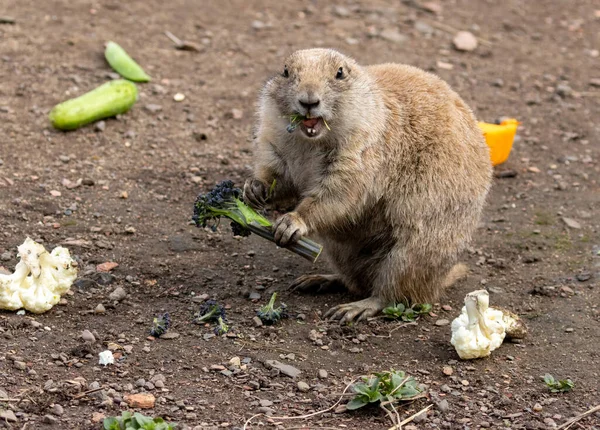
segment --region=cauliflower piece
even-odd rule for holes
[[[43,313],[52,308],[68,290],[77,276],[77,263],[71,259],[68,249],[61,247],[56,247],[50,254],[44,246],[35,242],[28,237],[18,248],[20,260],[16,266],[13,275],[0,275],[0,309],[15,310],[23,308],[33,313]]]
[[[506,333],[506,328],[503,319],[504,315],[502,311],[489,307],[489,293],[485,290],[478,290],[467,294],[464,301],[465,305],[462,309],[462,313],[453,321],[451,326],[452,332],[451,343],[455,348],[458,354],[461,359],[471,359],[485,357],[501,345],[504,340]]]

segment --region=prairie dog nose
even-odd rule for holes
[[[320,100],[318,98],[314,97],[312,98],[308,98],[300,99],[298,100],[301,106],[306,109],[309,110],[315,108],[320,104]]]

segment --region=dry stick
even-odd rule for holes
[[[177,45],[179,46],[183,45],[183,41],[182,40],[178,38],[170,32],[169,31],[165,31],[165,35]]]
[[[0,402],[15,402],[15,401],[17,402],[21,400],[22,399],[12,398],[0,398]]]
[[[342,400],[344,395],[348,389],[352,386],[352,384],[361,378],[360,376],[353,379],[346,387],[343,391],[342,395],[339,400],[330,407],[326,409],[308,414],[299,416],[292,417],[288,416],[278,417],[269,417],[270,419],[275,420],[286,420],[305,419],[314,416],[322,414],[334,409]],[[244,423],[243,430],[246,430],[249,423],[255,418],[259,416],[264,415],[262,412],[251,417]]]
[[[420,411],[407,418],[398,424],[388,429],[389,430],[401,430],[402,426],[414,420],[414,418],[423,413],[429,410],[433,405],[434,404],[430,404],[430,405],[426,407]]]
[[[430,21],[429,23],[433,26],[448,33],[453,34],[457,33],[459,30],[449,25],[441,23],[437,21]],[[480,37],[476,37],[482,45],[489,46],[487,47],[494,45],[489,41]]]
[[[383,335],[373,335],[373,337],[382,338],[391,338],[391,334],[397,330],[399,329],[407,326],[418,325],[417,322],[409,322],[407,323],[401,322],[388,333],[389,334],[385,336]]]
[[[564,429],[566,430],[570,428],[571,426],[587,416],[592,414],[598,411],[600,411],[600,404],[583,413],[569,420],[565,423],[558,427],[558,430]]]
[[[90,394],[100,391],[104,389],[104,387],[100,387],[98,388],[92,389],[76,395],[72,397],[73,400],[77,399],[82,398]]]

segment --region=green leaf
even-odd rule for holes
[[[411,398],[419,394],[420,394],[420,392],[416,387],[404,385],[398,392],[398,396],[395,397],[400,398]]]
[[[356,393],[368,396],[371,389],[369,385],[362,383],[358,383],[353,386],[353,389]]]
[[[544,378],[544,382],[549,386],[554,384],[555,382],[555,380],[553,376],[549,374],[545,374]]]
[[[411,322],[415,320],[417,316],[413,309],[409,308],[402,314],[402,320],[404,321]]]
[[[107,417],[109,418],[105,418],[103,422],[103,426],[104,430],[121,430],[121,427],[117,418],[113,417]]]
[[[143,428],[144,425],[149,424],[154,422],[153,418],[145,416],[137,412],[133,415],[134,420]]]
[[[367,401],[366,403],[362,397],[355,397],[346,404],[346,408],[349,410],[355,410],[365,406],[369,403]]]
[[[423,304],[417,304],[413,305],[412,309],[418,314],[425,314],[431,311],[433,305],[425,303]]]

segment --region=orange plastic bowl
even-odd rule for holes
[[[484,135],[486,142],[490,149],[490,153],[491,161],[494,166],[504,163],[508,158],[512,148],[518,125],[521,124],[515,119],[505,119],[499,124],[495,124],[480,122],[478,124]]]

